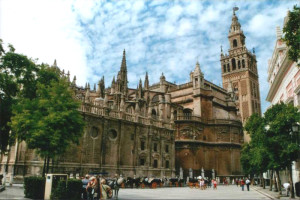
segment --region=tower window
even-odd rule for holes
[[[227,71],[230,72],[230,67],[228,63],[227,66]]]
[[[166,145],[165,148],[165,152],[168,153],[169,151],[169,145]]]
[[[156,113],[155,109],[152,109],[151,117],[154,119],[156,119]]]
[[[144,150],[145,148],[145,142],[143,141],[141,141],[141,150]]]
[[[238,69],[241,69],[241,63],[239,59],[238,62]]]
[[[223,68],[224,74],[226,71],[226,65],[224,63]]]
[[[153,165],[154,168],[157,168],[158,166],[158,160],[155,159]]]
[[[236,62],[234,58],[232,60],[232,70],[236,70]]]
[[[169,161],[167,160],[165,164],[166,164],[165,167],[168,168],[169,168]]]
[[[235,38],[233,41],[233,47],[237,47],[237,40]]]
[[[146,159],[142,158],[140,160],[140,165],[143,166],[145,165],[145,160]]]
[[[157,152],[157,143],[154,143],[154,147],[153,148],[154,152]]]
[[[243,58],[242,63],[242,68],[245,68],[245,62]]]

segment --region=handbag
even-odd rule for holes
[[[109,189],[106,191],[108,199],[111,199],[113,197],[113,193],[112,189]]]

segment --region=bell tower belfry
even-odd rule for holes
[[[254,50],[254,48],[252,53],[246,48],[245,39],[246,38],[241,28],[241,26],[235,13],[238,9],[236,6],[233,10],[232,22],[229,31],[228,37],[230,48],[227,53],[224,54],[221,46],[221,59],[220,57],[222,72],[222,76],[223,88],[228,89],[231,83],[231,87],[235,94],[235,101],[241,117],[243,123],[254,113],[261,115],[261,106],[260,97],[258,76],[256,56]],[[249,135],[244,135],[244,139],[247,143],[250,139]]]

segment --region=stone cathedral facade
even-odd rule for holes
[[[244,92],[235,89],[235,84],[242,88],[245,80],[247,87],[254,82],[258,90],[258,83],[254,81],[249,82],[250,76],[256,81],[257,73],[255,56],[247,51],[244,44],[244,36],[234,13],[232,20],[231,31],[229,35],[229,40],[232,45],[228,55],[221,54],[222,73],[224,88],[220,87],[205,79],[199,63],[197,62],[194,69],[190,74],[190,82],[178,85],[167,81],[163,73],[159,78],[159,82],[150,85],[147,72],[143,83],[141,79],[138,88],[128,88],[126,56],[124,49],[120,70],[113,79],[109,87],[105,87],[104,76],[99,82],[97,87],[91,88],[88,83],[85,88],[76,86],[76,78],[72,81],[71,86],[77,99],[81,101],[81,106],[79,110],[82,114],[87,124],[79,146],[72,146],[64,155],[57,158],[50,163],[50,168],[55,172],[84,175],[89,172],[106,172],[110,175],[117,173],[127,176],[170,177],[180,176],[187,177],[192,169],[195,177],[200,175],[203,168],[206,176],[210,176],[213,170],[217,176],[241,176],[240,155],[241,147],[244,142],[240,112],[243,117],[247,111],[239,109],[239,105],[245,103],[237,101],[237,97],[243,99]],[[7,172],[8,176],[15,176],[13,177],[42,174],[43,161],[31,150],[27,148],[25,142],[21,142],[14,145],[11,149],[10,153],[1,157],[1,173]],[[243,74],[238,75],[240,79],[231,77],[236,70]],[[252,108],[248,101],[248,109]],[[247,95],[253,92],[247,90]],[[234,58],[237,64],[232,63]]]

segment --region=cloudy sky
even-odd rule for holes
[[[246,45],[248,49],[255,48],[258,64],[262,108],[264,112],[268,104],[265,100],[269,86],[267,82],[267,63],[272,54],[276,37],[275,32],[276,26],[282,27],[283,19],[287,13],[298,1],[289,0],[273,0],[223,1],[219,0],[167,1],[162,0],[146,1],[131,1],[51,0],[0,0],[0,36],[4,41],[5,45],[12,43],[18,53],[22,53],[32,58],[38,58],[40,62],[52,64],[55,58],[59,67],[65,71],[69,70],[72,76],[77,75],[77,84],[82,85],[89,81],[92,86],[104,75],[106,86],[110,86],[112,78],[116,74],[120,67],[123,49],[126,49],[128,72],[129,86],[135,88],[140,78],[144,79],[145,71],[149,73],[150,84],[158,82],[160,74],[164,73],[169,82],[183,83],[189,81],[189,74],[194,68],[196,61],[199,60],[200,65],[206,79],[221,86],[220,45],[227,52],[229,45],[227,37],[232,15],[232,9],[235,5],[240,8],[237,14],[243,30],[246,36]]]

